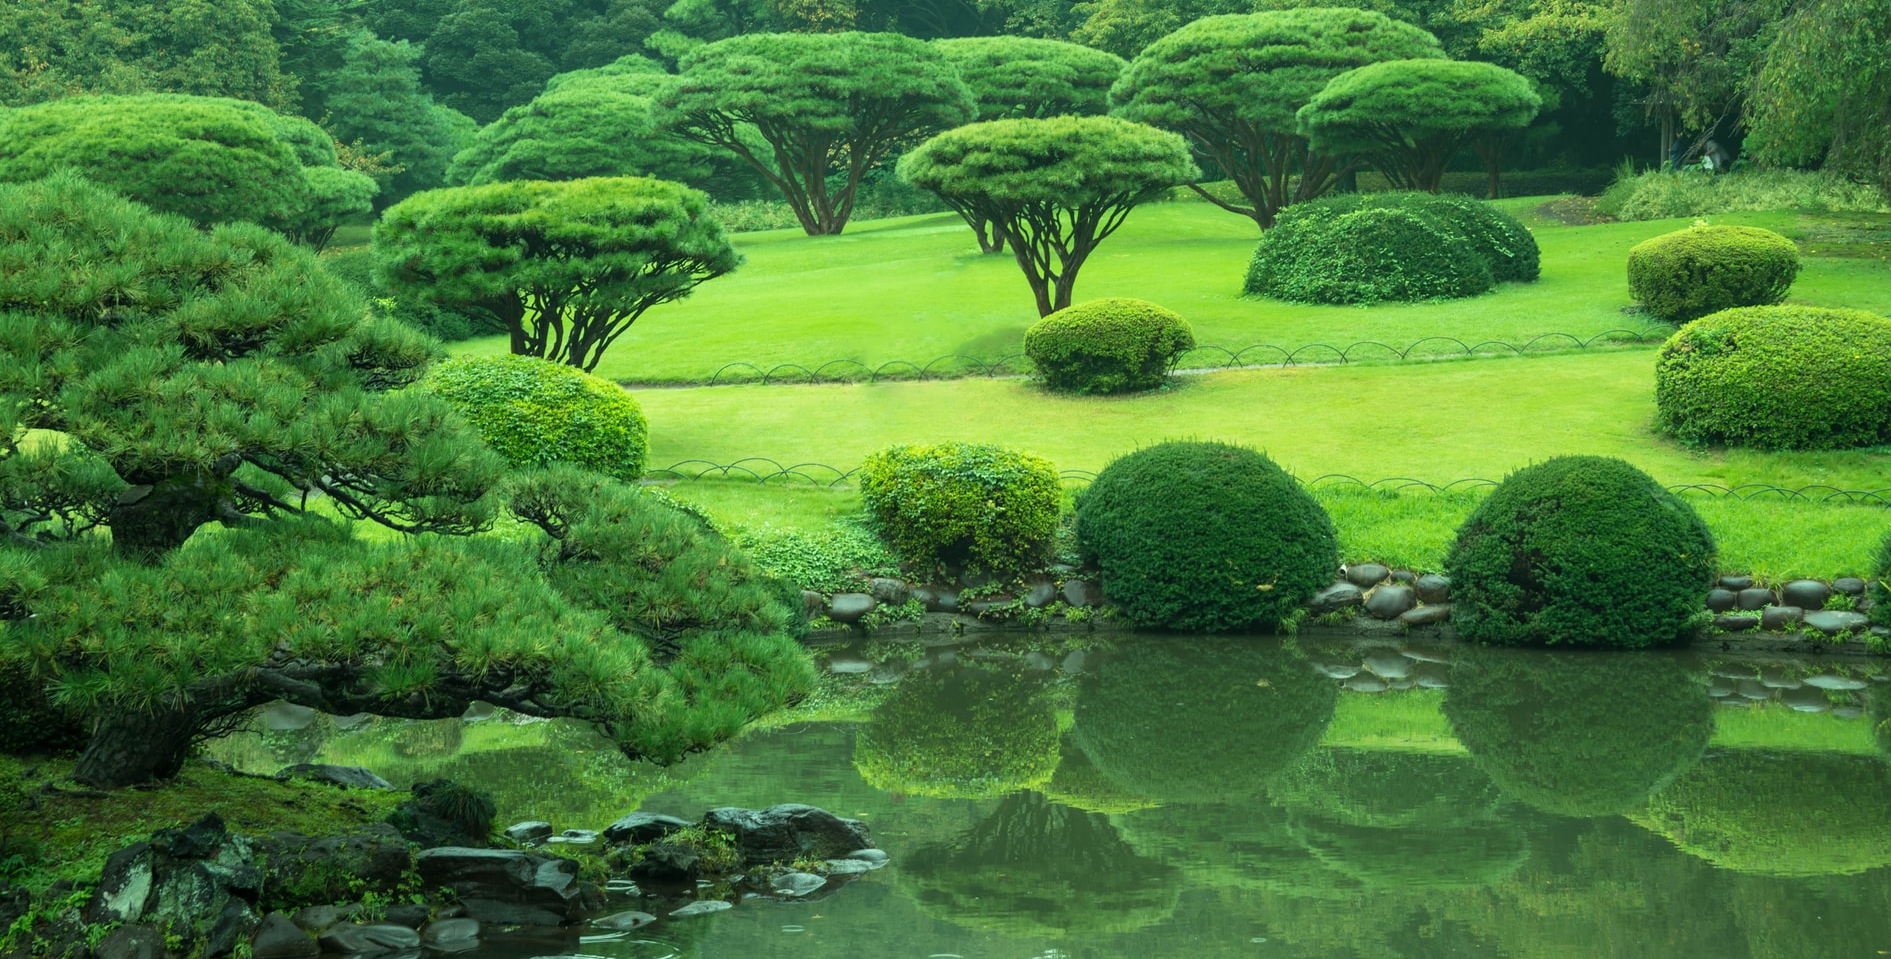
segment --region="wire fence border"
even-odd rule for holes
[[[1481,356],[1518,356],[1590,349],[1603,345],[1639,345],[1669,338],[1673,327],[1649,326],[1637,331],[1618,327],[1585,337],[1563,332],[1541,333],[1519,344],[1501,340],[1470,341],[1449,335],[1425,336],[1401,348],[1378,340],[1361,340],[1342,347],[1318,341],[1291,349],[1273,344],[1257,344],[1235,349],[1214,345],[1200,345],[1177,356],[1177,370],[1199,372],[1236,368],[1346,365],[1368,359],[1397,361],[1452,359]],[[1026,353],[1014,352],[991,358],[959,353],[941,355],[924,363],[897,359],[874,365],[851,359],[834,359],[813,366],[788,361],[768,368],[746,361],[724,363],[704,385],[814,385],[1029,375],[1031,368]],[[1186,366],[1187,359],[1203,353],[1218,354],[1224,359],[1220,366]],[[1420,347],[1445,344],[1455,348],[1418,353]],[[726,374],[743,369],[749,372],[744,378]],[[1543,342],[1562,345],[1542,347]],[[1250,354],[1268,359],[1252,360]]]
[[[827,464],[812,461],[784,464],[771,457],[745,457],[726,464],[704,459],[687,459],[663,468],[647,470],[643,479],[690,481],[706,479],[739,479],[763,485],[778,484],[835,489],[850,486],[862,467],[844,470]],[[1825,484],[1788,487],[1756,483],[1732,485],[1705,483],[1666,485],[1671,492],[1704,494],[1719,499],[1751,500],[1770,495],[1788,500],[1822,504],[1835,501],[1891,508],[1891,487],[1869,490],[1851,489]],[[1495,488],[1501,481],[1487,478],[1462,478],[1440,484],[1409,477],[1391,477],[1369,481],[1347,474],[1329,473],[1298,481],[1308,489],[1354,486],[1369,491],[1396,494],[1419,490],[1437,495]],[[1058,471],[1064,483],[1086,483],[1097,478],[1095,471],[1069,469]]]

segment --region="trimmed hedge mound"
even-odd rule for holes
[[[560,363],[509,354],[452,359],[435,366],[423,386],[453,404],[493,450],[521,469],[565,462],[624,481],[634,481],[642,474],[647,450],[647,424],[639,406],[627,391],[613,383]]]
[[[860,489],[863,506],[878,520],[889,542],[906,560],[1003,573],[1020,572],[1045,556],[1055,535],[1062,498],[1060,479],[1053,464],[1041,457],[992,445],[950,442],[931,445],[895,445],[870,454],[861,470]]]
[[[1338,564],[1337,534],[1326,512],[1298,483],[1263,454],[1237,446],[1210,442],[1167,442],[1120,457],[1107,466],[1078,501],[1075,529],[1084,555],[1101,569],[1105,587],[1131,621],[1142,626],[1194,631],[1272,629],[1299,610],[1304,599],[1331,582]]]
[[[1151,302],[1128,298],[1106,298],[1078,304],[1044,317],[1025,332],[1024,350],[1050,389],[1081,393],[1107,394],[1150,389],[1161,385],[1181,355],[1196,346],[1191,326],[1179,315]]]
[[[1462,638],[1493,644],[1565,644],[1636,648],[1679,642],[1704,619],[1702,600],[1715,575],[1715,539],[1693,508],[1626,461],[1605,457],[1563,456],[1512,473],[1468,518],[1445,562],[1453,592],[1453,622]]]
[[[1533,281],[1540,274],[1538,245],[1524,224],[1499,209],[1469,197],[1408,192],[1372,194],[1341,194],[1289,207],[1262,239],[1251,262],[1245,292],[1289,301],[1340,304],[1467,297],[1487,292],[1497,281]]]
[[[1055,709],[1040,681],[973,668],[954,670],[938,668],[907,676],[857,730],[853,762],[865,781],[874,788],[937,798],[993,798],[1022,789],[1039,789],[1050,780],[1059,760],[1059,733]]]
[[[1656,367],[1657,425],[1686,443],[1744,446],[1766,449],[1843,449],[1891,442],[1891,320],[1868,311],[1790,306],[1762,306],[1724,310],[1686,324],[1665,343]]]
[[[1697,226],[1648,239],[1629,250],[1627,269],[1630,292],[1654,317],[1681,323],[1734,307],[1777,304],[1784,299],[1800,268],[1800,258],[1792,241],[1772,231],[1745,226]]]
[[[1854,875],[1891,864],[1891,765],[1872,757],[1825,753],[1735,749],[1714,751],[1687,774],[1653,797],[1644,813],[1632,818],[1639,824],[1668,838],[1678,849],[1725,869],[1770,876]]]

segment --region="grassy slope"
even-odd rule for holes
[[[621,382],[703,382],[728,362],[817,364],[847,358],[874,365],[901,359],[921,363],[956,352],[991,358],[1019,350],[1025,328],[1036,319],[1025,284],[1010,256],[980,256],[967,229],[954,215],[945,214],[855,223],[840,237],[808,238],[796,230],[743,234],[737,240],[748,262],[734,274],[707,284],[688,300],[655,308],[639,321],[596,370]],[[1077,297],[1134,296],[1162,303],[1192,320],[1199,342],[1233,349],[1265,343],[1291,347],[1372,340],[1403,347],[1427,336],[1518,342],[1558,330],[1586,337],[1611,329],[1643,329],[1644,318],[1622,313],[1630,304],[1623,264],[1630,245],[1688,224],[1681,219],[1572,228],[1533,217],[1538,198],[1503,202],[1528,219],[1543,249],[1544,277],[1532,284],[1508,284],[1477,300],[1358,308],[1297,305],[1241,298],[1239,289],[1257,236],[1249,222],[1198,202],[1164,203],[1140,209],[1083,269]],[[1807,302],[1891,310],[1891,272],[1883,262],[1819,258],[1810,260],[1794,295]],[[1736,214],[1715,219],[1792,230],[1800,222],[1795,213]],[[501,352],[506,342],[497,336],[457,345],[460,352]],[[1190,361],[1200,366],[1223,362],[1205,351]]]

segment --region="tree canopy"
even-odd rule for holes
[[[450,161],[475,130],[474,120],[441,104],[422,89],[419,65],[420,51],[405,42],[387,42],[364,32],[353,37],[337,70],[324,77],[326,122],[333,137],[365,154],[385,157],[377,179],[381,187],[379,202],[384,208],[418,191],[443,185]]]
[[[719,223],[707,216],[705,195],[679,184],[646,178],[591,178],[561,182],[511,181],[423,192],[388,210],[373,230],[377,276],[388,289],[453,309],[485,311],[511,333],[511,352],[570,364],[589,372],[612,344],[650,307],[687,296],[698,284],[734,270],[741,261]]]
[[[979,121],[1010,118],[1042,118],[1065,115],[1097,115],[1109,112],[1109,92],[1127,63],[1113,54],[1072,43],[1028,37],[995,36],[933,40],[933,44],[957,69],[975,101]]]
[[[846,227],[862,177],[902,148],[931,133],[968,121],[974,113],[970,92],[940,52],[922,41],[896,34],[848,32],[833,34],[751,34],[711,43],[686,55],[679,64],[679,75],[658,94],[660,125],[689,140],[733,151],[781,191],[808,235],[835,235]],[[768,145],[760,151],[740,131],[750,125]]]
[[[600,176],[647,176],[694,183],[711,173],[708,147],[662,133],[655,128],[652,97],[670,77],[655,61],[632,55],[606,67],[570,72],[554,77],[544,92],[526,104],[508,109],[500,119],[478,131],[447,172],[449,184],[474,185],[503,180],[566,180]]]
[[[1181,136],[1113,117],[1059,117],[989,121],[956,128],[931,139],[901,159],[898,170],[904,180],[938,195],[969,221],[990,221],[1010,247],[1034,295],[1041,316],[1070,306],[1075,280],[1083,263],[1123,222],[1134,207],[1200,175]]]
[[[1347,168],[1339,150],[1314,150],[1296,125],[1295,112],[1314,98],[1329,81],[1352,68],[1383,61],[1443,57],[1436,38],[1421,29],[1363,9],[1315,8],[1201,18],[1151,44],[1133,60],[1112,92],[1117,115],[1181,133],[1232,180],[1247,202],[1244,206],[1201,193],[1228,210],[1252,217],[1262,229],[1271,226],[1280,208],[1325,194]]]
[[[292,104],[296,79],[283,73],[280,48],[271,32],[278,14],[270,0],[230,0],[214,3],[180,3],[163,0],[36,0],[0,5],[0,106],[27,104],[78,94],[125,94],[163,92],[253,100],[276,108]]]
[[[1891,63],[1883,54],[1891,38],[1891,0],[1815,0],[1804,5],[1782,22],[1755,78],[1748,103],[1750,128],[1749,149],[1761,161],[1788,165],[1823,164],[1826,168],[1873,182],[1891,195],[1891,83]]]
[[[1530,81],[1513,71],[1489,63],[1422,59],[1381,62],[1352,70],[1335,78],[1297,113],[1300,128],[1315,148],[1327,152],[1364,154],[1397,187],[1438,192],[1446,166],[1474,137],[1495,131],[1514,130],[1528,126],[1542,104]]]

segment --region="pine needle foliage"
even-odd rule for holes
[[[1543,102],[1526,77],[1490,62],[1409,59],[1370,64],[1336,76],[1296,114],[1299,132],[1320,152],[1362,154],[1398,188],[1438,192],[1448,162],[1479,136],[1524,129],[1535,117]]]

